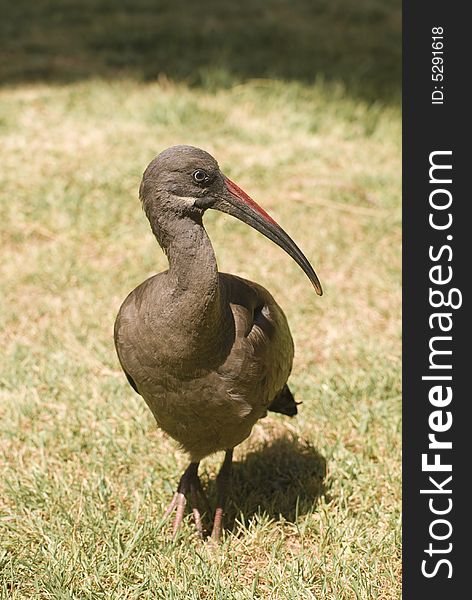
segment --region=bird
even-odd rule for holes
[[[231,215],[260,232],[284,250],[300,265],[320,297],[324,291],[312,266],[296,244],[271,216],[237,185],[222,173],[215,158],[202,149],[187,145],[175,145],[155,156],[144,172],[139,190],[139,196],[153,233],[168,259],[168,269],[145,280],[128,295],[119,309],[114,328],[114,340],[119,361],[130,385],[146,402],[160,428],[176,441],[190,459],[164,516],[167,520],[174,512],[173,535],[177,536],[189,503],[199,537],[205,536],[201,517],[211,511],[198,474],[199,464],[206,457],[220,451],[226,452],[216,480],[216,505],[210,539],[219,540],[222,536],[224,510],[230,487],[233,449],[247,438],[256,422],[270,410],[292,416],[297,413],[297,404],[287,384],[294,357],[294,345],[286,317],[270,293],[261,285],[235,275],[219,272],[213,247],[203,224],[203,215],[210,209]]]

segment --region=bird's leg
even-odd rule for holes
[[[211,536],[213,540],[217,541],[220,539],[222,531],[222,522],[226,500],[230,486],[233,449],[226,450],[226,454],[222,466],[217,476],[216,483],[217,481],[217,503]]]
[[[173,524],[173,536],[175,537],[180,527],[183,520],[187,500],[189,500],[192,510],[198,534],[203,538],[203,530],[201,520],[201,514],[198,506],[199,500],[203,500],[205,507],[209,514],[208,502],[200,481],[198,475],[199,462],[192,462],[187,468],[181,478],[176,492],[171,502],[164,515],[165,520],[176,508],[176,513]]]

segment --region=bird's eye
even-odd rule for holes
[[[206,172],[202,170],[196,170],[193,174],[193,178],[195,182],[200,184],[205,182],[209,180],[209,178]]]

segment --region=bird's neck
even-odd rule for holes
[[[234,336],[234,322],[229,302],[226,300],[224,288],[220,288],[217,264],[212,245],[202,223],[189,218],[181,218],[164,227],[156,227],[151,222],[154,233],[170,262],[166,280],[166,316],[165,323],[160,322],[165,329],[169,328],[169,339],[173,340],[169,347],[171,361],[175,371],[176,367],[175,356],[179,357],[178,363],[186,374],[210,368],[214,368],[223,362],[232,347]]]
[[[200,219],[182,217],[163,223],[151,223],[154,232],[169,261],[169,270],[167,276],[167,291],[172,314],[172,320],[177,319],[179,331],[189,339],[193,338],[201,340],[204,344],[206,338],[214,339],[222,333],[216,329],[226,320],[228,308],[220,290],[217,263],[212,245]]]
[[[157,238],[167,256],[169,263],[169,281],[176,293],[183,295],[194,292],[192,300],[196,301],[200,300],[205,303],[216,296],[218,289],[218,271],[216,259],[212,245],[201,221],[197,222],[190,218],[181,218],[174,221],[171,226],[166,228],[165,240]]]

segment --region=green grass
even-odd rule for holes
[[[0,91],[2,293],[0,319],[3,356],[0,375],[0,537],[0,588],[3,599],[290,598],[390,600],[401,596],[400,525],[400,114],[392,87],[390,97],[370,48],[392,15],[388,3],[364,1],[336,20],[346,3],[320,3],[320,55],[314,57],[317,78],[308,78],[310,53],[295,65],[296,46],[271,64],[262,43],[255,48],[256,66],[228,40],[220,71],[210,71],[215,46],[202,49],[211,79],[191,80],[193,53],[179,67],[174,46],[168,76],[155,80],[143,69],[154,38],[122,55],[123,33],[129,8],[111,14],[109,36],[103,21],[106,2],[97,3],[95,27],[73,2],[65,2],[48,41],[41,28],[54,11],[47,2],[13,5],[17,18],[7,34],[12,59],[1,65],[7,84]],[[142,280],[167,266],[136,199],[141,173],[157,151],[180,142],[204,147],[216,156],[223,170],[271,213],[295,239],[314,264],[326,293],[318,299],[298,265],[270,242],[232,218],[209,211],[205,222],[216,250],[220,269],[258,281],[270,289],[287,314],[297,348],[291,386],[302,404],[297,419],[273,416],[258,423],[251,438],[238,448],[224,542],[219,549],[197,540],[189,517],[175,543],[161,517],[186,462],[174,443],[157,430],[143,400],[132,392],[118,366],[112,342],[113,321],[122,299]],[[43,46],[55,50],[60,32],[69,45],[70,70],[48,63]],[[360,92],[358,73],[349,74],[349,65],[372,58],[366,89],[378,90],[378,100]],[[203,482],[214,502],[214,477],[222,457],[214,456],[202,463]],[[297,28],[312,9],[300,0],[298,16],[278,19],[275,31]],[[396,56],[398,38],[384,36],[380,65]],[[284,14],[288,6],[273,0],[274,14],[255,4],[270,19]],[[109,44],[103,52],[89,45],[92,34]],[[346,40],[346,53],[336,65],[332,55]],[[327,45],[328,15],[333,15],[332,46]],[[34,57],[40,67],[38,78],[28,75]],[[142,22],[154,18],[140,1]],[[265,40],[275,42],[265,21],[254,27],[267,28]],[[349,23],[350,37],[335,29]],[[124,71],[111,60],[126,62]]]

